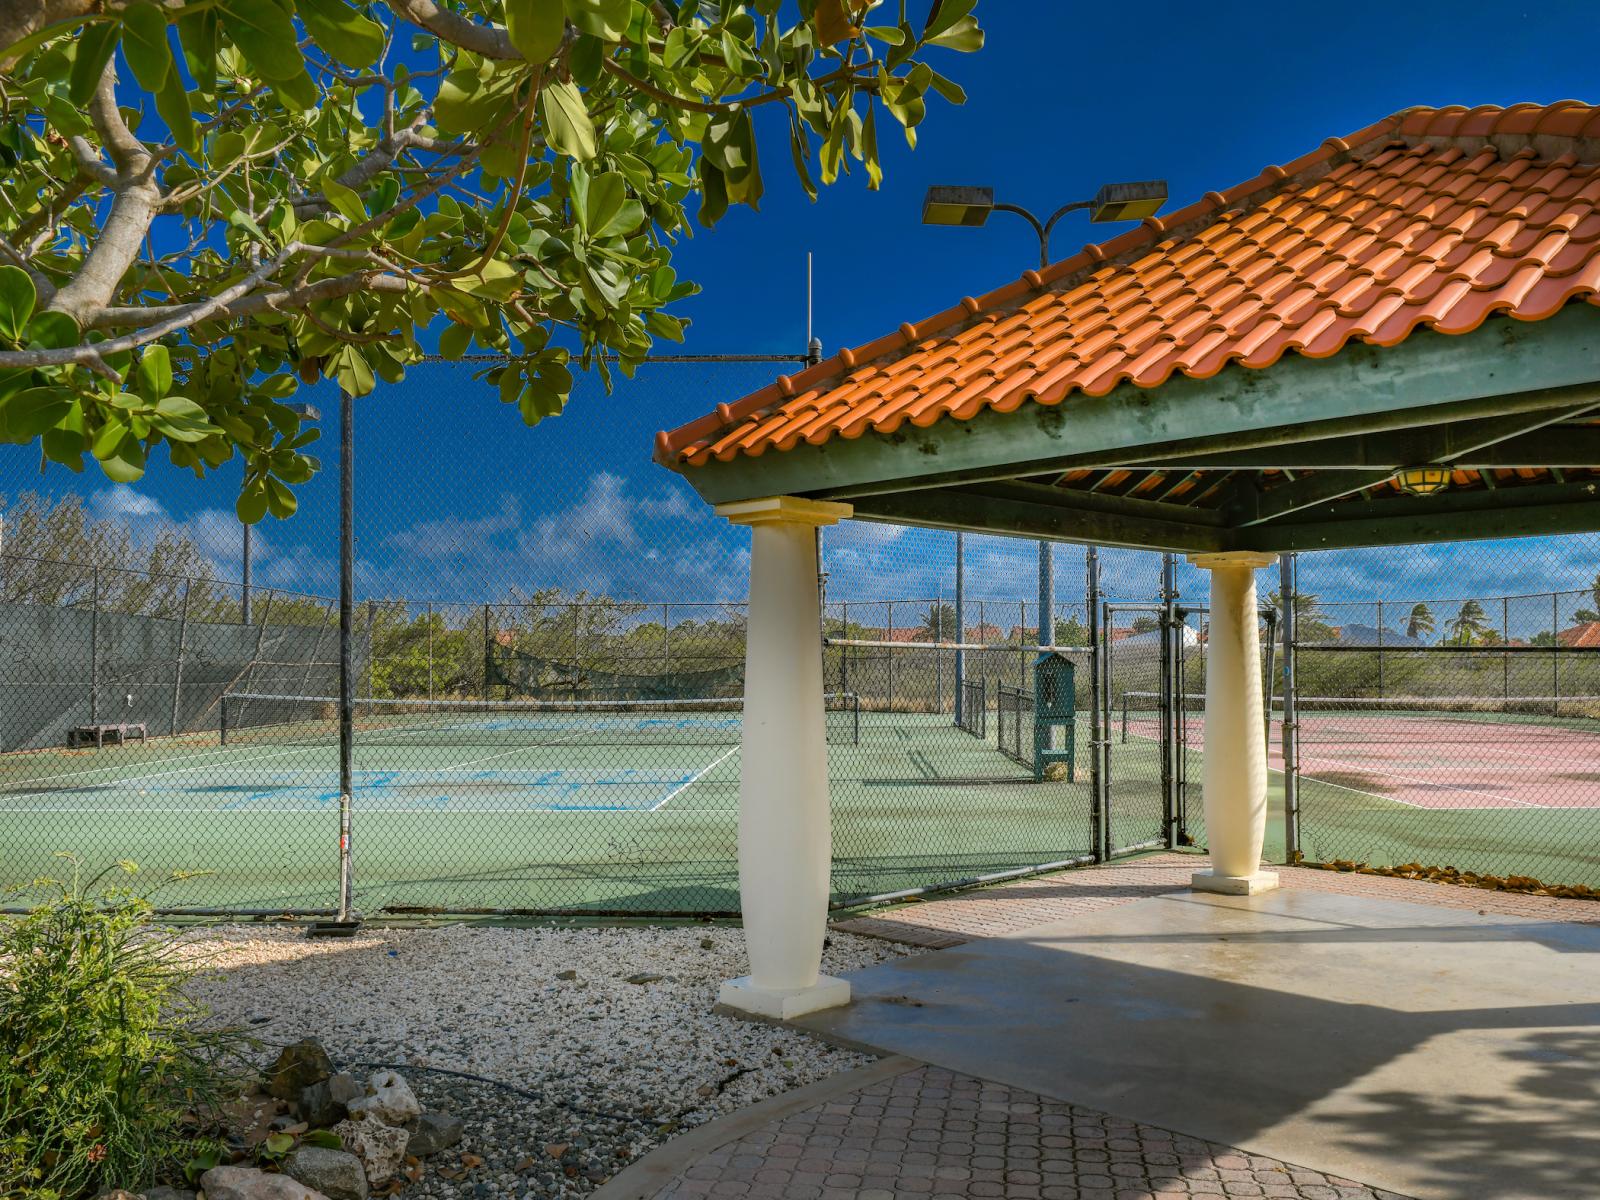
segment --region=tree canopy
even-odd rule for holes
[[[787,124],[791,169],[810,195],[858,162],[876,188],[880,116],[913,141],[931,95],[960,104],[962,90],[923,61],[927,50],[977,51],[984,39],[968,0],[898,0],[383,0],[32,0],[0,9],[0,441],[39,445],[43,457],[80,471],[89,455],[113,481],[138,480],[157,448],[197,474],[242,457],[241,519],[293,513],[293,489],[318,468],[307,450],[317,434],[287,402],[301,383],[328,377],[356,396],[401,377],[425,353],[424,330],[447,359],[478,350],[508,356],[482,373],[529,425],[561,412],[573,385],[572,365],[630,372],[657,339],[683,336],[673,305],[696,290],[671,267],[673,242],[689,233],[689,209],[709,228],[734,204],[758,206],[764,190],[755,121]]]

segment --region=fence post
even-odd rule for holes
[[[1174,765],[1176,724],[1174,700],[1176,694],[1174,661],[1176,581],[1176,555],[1167,552],[1162,554],[1160,631],[1158,636],[1159,654],[1159,706],[1161,721],[1160,764],[1163,805],[1163,836],[1168,849],[1179,845],[1178,808]]]
[[[886,710],[891,713],[894,711],[894,619],[894,602],[889,600],[886,604],[887,627],[885,639],[889,644],[885,652],[887,679],[887,689]]]
[[[181,698],[190,596],[191,581],[185,579],[180,617],[180,628],[175,667],[173,696],[169,734],[177,735],[179,726]]]
[[[1101,677],[1103,669],[1101,641],[1100,574],[1098,547],[1091,545],[1086,547],[1085,562],[1085,598],[1089,645],[1090,734],[1089,741],[1091,807],[1090,816],[1091,852],[1095,861],[1104,861],[1102,828],[1105,806],[1105,785],[1103,760],[1104,736],[1101,690]]]
[[[1381,699],[1385,697],[1384,670],[1384,659],[1383,655],[1385,626],[1383,601],[1379,598],[1376,602],[1377,626],[1377,698]]]
[[[89,707],[89,724],[95,724],[98,720],[99,662],[98,630],[99,620],[99,587],[100,573],[98,566],[92,570],[90,627],[91,659]]]
[[[936,685],[935,692],[936,713],[943,714],[942,665],[942,649],[934,649]],[[936,597],[934,610],[935,644],[944,640],[942,616],[942,589]]]
[[[483,700],[488,701],[490,688],[492,652],[490,604],[485,603],[483,607],[483,633],[484,639],[483,678],[481,696]]]
[[[353,765],[355,682],[353,677],[354,569],[353,399],[348,391],[340,390],[340,474],[339,713],[339,839],[338,920],[347,923],[352,920],[353,866],[351,839],[353,799]]]
[[[428,697],[431,701],[435,697],[434,629],[433,624],[433,605],[429,601],[426,612],[427,645],[428,687]]]
[[[1295,552],[1287,552],[1280,559],[1280,601],[1283,611],[1282,710],[1282,749],[1285,807],[1285,858],[1291,864],[1300,860],[1299,798],[1298,793],[1298,737],[1297,718],[1296,641],[1298,634],[1296,611],[1297,562]]]
[[[369,599],[366,606],[367,610],[367,629],[368,649],[366,679],[368,698],[372,698],[375,694],[375,680],[374,667],[376,655],[376,633],[375,616],[376,610],[375,601]]]
[[[664,602],[662,606],[663,626],[663,674],[666,679],[670,679],[672,666],[671,653],[670,605]]]
[[[965,630],[964,541],[964,533],[957,531],[955,554],[955,611],[956,641],[958,646],[964,645],[967,640]],[[955,725],[960,726],[963,722],[964,712],[965,650],[957,648],[954,658],[954,693],[953,706]]]
[[[1509,597],[1502,597],[1502,650],[1503,699],[1508,700],[1510,696],[1509,683],[1510,642],[1509,635]]]
[[[1023,648],[1026,644],[1028,622],[1027,617],[1027,603],[1024,599],[1019,604],[1019,664],[1018,688],[1027,691],[1027,651]]]
[[[850,694],[849,671],[850,658],[852,646],[841,646],[840,675],[840,691],[846,695]],[[842,602],[842,635],[845,640],[850,639],[849,627],[848,602]]]
[[[574,601],[571,606],[573,620],[572,639],[572,673],[571,690],[575,698],[581,681],[581,606]]]
[[[1559,593],[1552,592],[1552,700],[1552,716],[1559,716],[1560,686],[1559,667],[1560,663],[1559,644]]]

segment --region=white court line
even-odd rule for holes
[[[216,762],[208,762],[164,771],[149,773],[113,781],[116,786],[133,787],[142,782],[171,775],[201,770],[207,767],[221,765]],[[292,754],[305,754],[307,747],[296,747],[250,758],[236,765],[249,766],[271,759]],[[0,812],[30,811],[12,808],[6,802],[10,797],[4,793],[0,793]],[[50,793],[44,792],[18,794],[14,799],[23,800],[43,797]],[[86,811],[105,812],[133,811],[114,807],[102,807]],[[43,811],[69,811],[62,809],[50,808]],[[207,810],[185,809],[180,811],[193,812]]]
[[[645,811],[654,812],[659,810],[681,793],[685,791],[710,771],[738,751],[740,747],[734,746],[669,793],[658,802]]]
[[[24,787],[57,779],[71,778],[75,776],[116,770],[127,765],[111,763],[93,767],[87,767],[67,772],[17,781],[15,785]],[[187,761],[219,754],[239,753],[224,746],[219,746],[195,754],[173,758],[163,758],[156,760],[156,764]]]

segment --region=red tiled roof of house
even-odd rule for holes
[[[1563,646],[1588,648],[1600,647],[1600,621],[1588,621],[1567,629],[1558,631],[1555,636],[1558,643]]]
[[[1420,326],[1454,335],[1472,331],[1494,312],[1529,321],[1547,318],[1574,298],[1600,304],[1600,107],[1566,100],[1552,105],[1407,110],[1198,202],[988,293],[833,357],[657,438],[658,461],[693,465],[914,426],[969,419],[985,408],[1008,413],[1027,403],[1057,405],[1073,394],[1103,395],[1125,381],[1154,388],[1176,373],[1206,379],[1234,362],[1259,370],[1291,351],[1312,357],[1333,356],[1351,339],[1392,347]]]

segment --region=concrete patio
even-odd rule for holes
[[[822,1037],[894,1056],[861,1080],[838,1076],[814,1096],[779,1097],[772,1112],[752,1110],[668,1146],[613,1183],[614,1195],[891,1196],[1040,1196],[1126,1200],[1196,1194],[1297,1197],[1306,1200],[1400,1196],[1481,1200],[1553,1200],[1594,1196],[1600,1158],[1600,913],[1593,904],[1289,868],[1281,891],[1247,898],[1181,891],[1194,857],[1167,854],[1111,867],[1075,871],[844,923],[846,928],[950,947],[851,974],[854,1003],[792,1022]]]

